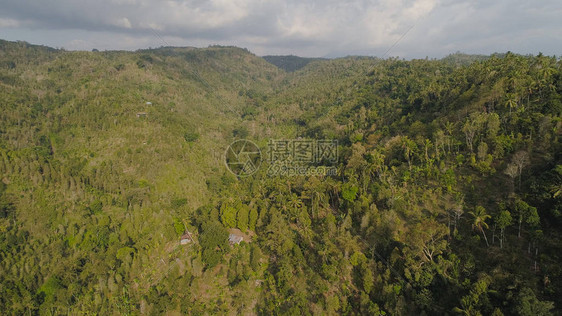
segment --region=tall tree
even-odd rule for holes
[[[534,226],[538,226],[540,219],[538,215],[536,207],[531,206],[521,199],[517,199],[515,202],[515,211],[517,212],[518,220],[518,237],[521,237],[521,232],[522,224],[524,221],[532,227]]]
[[[417,150],[417,146],[415,142],[406,136],[405,135],[402,139],[402,146],[405,159],[406,158],[408,165],[408,166],[411,171],[412,163],[412,159],[414,152]]]
[[[486,222],[487,218],[488,219],[492,217],[486,212],[485,208],[481,206],[477,206],[474,211],[467,212],[473,216],[473,220],[472,227],[474,229],[478,229],[482,234],[485,239],[486,244],[489,248],[489,244],[485,233],[484,228],[488,228],[488,224]]]
[[[504,232],[505,228],[512,224],[512,220],[511,213],[507,210],[501,210],[496,220],[497,225],[500,229],[500,248],[503,248]]]
[[[519,180],[519,190],[521,187],[521,177],[524,166],[525,167],[530,163],[529,156],[529,154],[525,151],[519,151],[513,156],[512,161],[512,163],[517,167],[517,171]]]

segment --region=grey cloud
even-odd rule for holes
[[[94,1],[50,0],[42,1],[20,0],[4,0],[0,14],[0,37],[29,37],[30,32],[43,33],[41,45],[68,46],[73,49],[90,49],[94,47],[112,49],[134,49],[166,44],[179,46],[184,45],[233,44],[247,48],[259,54],[283,54],[290,53],[311,56],[338,56],[354,54],[381,55],[413,26],[406,36],[394,47],[390,54],[405,57],[439,57],[458,50],[467,52],[482,53],[511,50],[522,53],[535,53],[537,49],[549,54],[561,53],[562,5],[559,0],[548,0],[537,2],[518,0],[480,1],[434,0],[382,0],[318,1],[207,0],[169,1],[147,0],[104,0]],[[56,36],[57,32],[66,36]]]

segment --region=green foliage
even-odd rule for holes
[[[179,198],[175,199],[172,199],[171,203],[171,207],[175,209],[179,208],[187,204],[187,202],[188,202],[186,198]]]
[[[177,236],[180,236],[184,234],[185,230],[184,224],[183,224],[182,220],[178,218],[174,218],[173,221],[174,230]]]
[[[363,265],[361,271],[362,269],[362,283],[363,289],[365,293],[370,293],[373,288],[374,284],[374,279],[372,271],[368,266],[364,265]]]
[[[237,209],[230,205],[226,203],[221,206],[220,213],[220,217],[221,221],[226,227],[233,228],[237,226],[237,213],[238,213]]]
[[[469,315],[480,315],[479,309],[485,302],[483,298],[485,298],[491,280],[488,276],[484,276],[479,280],[474,283],[471,287],[469,294],[461,298],[461,308],[456,307],[452,310],[462,314]]]
[[[342,197],[346,200],[350,202],[353,202],[356,198],[358,191],[358,187],[357,187],[350,183],[345,183],[342,187]]]
[[[242,126],[240,126],[233,129],[232,134],[233,137],[239,139],[244,139],[248,137],[249,133],[246,127]]]
[[[57,292],[62,288],[61,282],[57,277],[51,276],[44,282],[38,290],[38,295],[39,295],[43,296],[46,301],[51,301],[54,297]]]
[[[127,261],[131,259],[131,255],[133,254],[135,250],[133,248],[129,247],[122,247],[117,251],[116,258],[122,261]]]
[[[288,72],[293,72],[302,68],[306,66],[308,63],[319,60],[323,60],[320,58],[305,58],[297,56],[289,55],[287,56],[264,56],[263,58],[267,61],[284,70]]]
[[[203,261],[207,266],[209,268],[216,266],[220,261],[222,259],[223,253],[227,248],[228,233],[224,227],[218,222],[213,221],[203,223],[202,228],[201,234],[199,240],[201,246],[203,251],[202,256]]]
[[[226,249],[226,242],[228,237],[228,233],[224,227],[220,223],[212,221],[214,222],[204,223],[203,222],[201,235],[199,240],[201,245],[204,249],[211,249],[216,250],[217,248],[222,250]]]
[[[504,210],[502,211],[501,211],[496,221],[499,228],[502,229],[507,227],[511,225],[512,223],[512,219],[510,211]]]
[[[221,253],[209,248],[204,248],[202,254],[202,259],[209,269],[214,267],[219,263],[222,258],[222,254]]]
[[[246,205],[242,205],[238,211],[236,217],[236,227],[240,229],[240,230],[244,232],[248,229],[249,221],[249,211],[247,206]]]
[[[551,311],[554,307],[554,302],[542,301],[538,300],[532,290],[528,288],[524,288],[519,292],[518,299],[518,303],[516,307],[516,311],[518,315],[531,316],[531,315],[536,316],[542,315],[540,316],[552,315]]]
[[[248,221],[248,228],[253,231],[255,231],[258,218],[258,212],[256,208],[254,207],[250,209]]]
[[[351,57],[302,63],[300,58],[285,61],[299,70],[288,74],[242,48],[213,46],[205,49],[167,47],[133,52],[69,52],[26,44],[0,41],[0,91],[2,112],[0,126],[0,310],[13,314],[330,314],[446,314],[454,311],[466,314],[559,314],[562,294],[559,251],[562,227],[561,189],[562,169],[559,165],[561,112],[560,59],[540,55],[451,56],[443,60],[406,60]],[[338,141],[337,175],[322,176],[268,177],[262,168],[250,177],[236,177],[226,170],[221,155],[234,138],[251,138],[265,150],[268,139],[333,139]],[[245,230],[244,243],[229,247],[227,227]],[[182,246],[177,241],[188,225],[194,242]]]
[[[97,200],[96,199],[89,207],[89,209],[92,214],[96,214],[101,212],[103,208],[103,205],[101,201]]]
[[[357,266],[366,263],[367,259],[363,253],[359,252],[355,252],[350,258],[350,262],[353,266]]]
[[[355,143],[359,142],[363,140],[363,134],[361,133],[356,133],[352,135],[351,134],[350,139],[351,143]]]
[[[194,132],[188,132],[184,134],[184,139],[189,143],[194,142],[198,140],[200,136],[198,133]]]

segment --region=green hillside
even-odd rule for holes
[[[451,54],[441,59],[441,61],[449,63],[453,65],[456,65],[467,66],[474,62],[481,62],[491,58],[491,56],[481,55],[477,55],[465,54],[458,52],[457,53]],[[504,55],[500,54],[496,54],[496,57],[504,57]]]
[[[486,58],[450,57],[445,60],[405,60],[353,57],[316,61],[304,65],[276,66],[246,50],[234,47],[182,48],[166,47],[139,51],[72,52],[18,42],[0,41],[0,312],[7,315],[34,314],[105,314],[352,315],[458,315],[549,315],[562,313],[562,172],[561,149],[562,73],[559,59],[546,56],[493,55]],[[338,143],[337,175],[268,176],[268,144],[278,139],[334,140]],[[261,148],[263,162],[258,171],[247,178],[230,174],[223,159],[228,145],[239,139],[250,139]],[[229,232],[245,238],[240,244],[228,245]],[[192,240],[182,246],[187,230]]]
[[[311,62],[324,60],[326,59],[320,58],[308,58],[291,55],[285,56],[280,56],[268,55],[263,57],[266,61],[288,72],[293,72],[300,69],[304,67]]]

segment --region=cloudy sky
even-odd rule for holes
[[[350,55],[397,56],[405,58],[442,57],[457,51],[484,54],[509,51],[526,54],[542,52],[549,55],[562,55],[562,0],[499,0],[470,1],[448,0],[285,0],[39,0],[0,0],[0,39],[19,40],[72,50],[111,49],[135,50],[141,48],[168,46],[188,46],[205,47],[212,44],[231,45],[248,48],[257,55],[276,54],[293,54],[303,56],[334,57]]]

